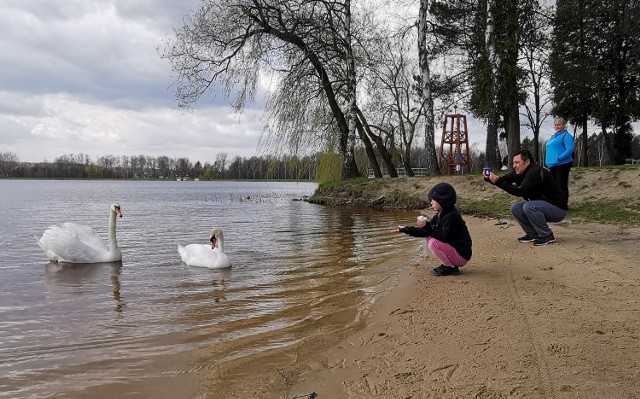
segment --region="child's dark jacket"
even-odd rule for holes
[[[430,237],[449,244],[457,251],[460,256],[469,261],[472,256],[472,240],[465,222],[457,208],[451,208],[447,210],[443,210],[437,214],[422,228],[415,226],[406,226],[399,231],[415,237]]]

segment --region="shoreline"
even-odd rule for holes
[[[427,194],[435,184],[445,181],[453,185],[457,193],[458,201],[457,205],[464,215],[471,215],[492,218],[500,217],[507,218],[511,217],[509,207],[512,202],[521,200],[484,181],[481,174],[467,174],[465,175],[450,175],[377,179],[361,179],[321,184],[313,195],[309,198],[309,202],[326,205],[341,206],[355,205],[388,210],[396,209],[419,210],[428,207]],[[640,226],[640,166],[624,166],[626,167],[580,168],[572,169],[569,180],[569,207],[571,211],[567,216],[567,220],[577,222],[586,222],[609,223],[628,226]]]
[[[434,277],[428,273],[435,261],[428,253],[415,264],[409,265],[395,287],[387,292],[372,305],[364,327],[353,332],[336,345],[316,354],[312,362],[301,359],[295,363],[297,374],[287,391],[294,396],[314,392],[318,398],[458,398],[463,397],[494,398],[509,397],[554,398],[575,397],[630,398],[640,396],[640,363],[640,271],[635,265],[640,229],[608,225],[560,223],[552,226],[559,242],[542,247],[515,242],[520,229],[512,219],[501,221],[464,216],[474,239],[474,256],[459,276]]]

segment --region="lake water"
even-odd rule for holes
[[[298,183],[134,181],[44,181],[0,180],[0,398],[103,398],[122,397],[187,398],[246,397],[276,397],[258,394],[258,386],[270,384],[250,377],[272,372],[269,367],[285,367],[290,360],[277,357],[277,351],[323,344],[358,325],[368,304],[394,281],[396,271],[384,267],[387,259],[414,256],[407,253],[407,241],[392,237],[390,229],[413,218],[409,213],[319,206],[296,200],[315,191],[315,183]],[[91,225],[106,241],[110,203],[119,202],[125,217],[117,220],[117,238],[123,254],[122,262],[90,265],[63,265],[49,263],[34,240],[50,225],[69,221]],[[234,264],[230,270],[217,270],[186,266],[179,258],[177,244],[208,243],[209,230],[216,225],[224,230],[225,250]]]

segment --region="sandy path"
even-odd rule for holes
[[[590,224],[561,224],[553,226],[558,243],[542,247],[516,243],[522,231],[511,222],[497,225],[496,221],[466,217],[474,240],[474,258],[460,276],[434,278],[427,273],[437,262],[428,254],[408,269],[400,285],[375,305],[367,326],[310,361],[302,361],[296,366],[301,372],[287,397],[315,392],[320,398],[640,398],[640,230]],[[423,243],[416,241],[416,249]]]

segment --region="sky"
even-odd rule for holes
[[[99,156],[109,155],[186,157],[191,161],[214,162],[217,154],[226,153],[228,157],[262,155],[258,147],[262,126],[262,108],[260,104],[250,104],[242,114],[237,114],[223,97],[206,94],[190,109],[178,108],[175,92],[175,80],[169,61],[161,58],[158,51],[183,23],[183,18],[199,6],[201,0],[58,0],[49,2],[38,0],[0,0],[0,153],[12,152],[23,162],[54,161],[58,156],[85,153],[95,162]],[[478,143],[484,149],[486,126],[468,116],[469,144]],[[440,144],[440,128],[436,128],[436,145]],[[548,136],[553,132],[550,120],[548,126]]]
[[[49,2],[37,0],[0,0],[0,152],[14,152],[20,161],[32,162],[51,161],[62,155],[86,153],[94,161],[101,156],[141,155],[152,156],[186,157],[193,162],[214,162],[218,153],[248,157],[258,154],[258,142],[262,129],[260,107],[250,104],[243,114],[236,114],[223,98],[206,95],[190,110],[178,108],[175,96],[175,80],[168,60],[161,59],[158,49],[183,25],[183,17],[199,6],[199,0],[58,0]]]

